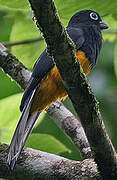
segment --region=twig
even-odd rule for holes
[[[16,46],[17,45],[21,45],[33,43],[40,41],[44,40],[43,39],[42,37],[33,39],[18,41],[8,42],[1,42],[5,47]]]
[[[100,171],[104,179],[117,179],[117,162],[116,153],[106,131],[101,117],[96,99],[92,93],[85,76],[80,70],[80,66],[77,62],[75,55],[75,48],[74,50],[71,40],[67,36],[65,30],[62,26],[59,19],[53,0],[29,0],[35,16],[37,20],[37,24],[40,29],[41,30],[49,48],[48,50],[53,57],[61,75],[66,89],[75,109],[79,116],[86,133],[88,139],[91,145],[91,147],[94,153],[94,157]]]

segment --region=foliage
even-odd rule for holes
[[[104,43],[100,57],[100,61],[97,66],[89,76],[92,88],[98,98],[100,102],[100,108],[104,118],[105,123],[114,144],[117,148],[116,133],[116,128],[117,124],[116,119],[116,108],[117,100],[116,96],[117,92],[117,82],[116,78],[117,70],[117,39],[116,33],[112,33],[114,28],[117,33],[117,15],[116,10],[117,2],[114,0],[103,0],[99,1],[87,0],[83,1],[79,0],[68,0],[64,1],[60,0],[55,0],[56,4],[59,14],[64,25],[66,26],[69,19],[75,12],[84,9],[92,9],[100,13],[101,15],[108,14],[104,19],[111,27],[109,32],[103,33]],[[30,9],[28,1],[23,0],[21,1],[16,0],[12,0],[12,2],[8,0],[0,0],[0,29],[1,27],[0,40],[1,42],[10,41],[15,41],[31,39],[42,36],[41,35],[32,20],[32,13]],[[73,159],[80,159],[79,155],[75,147],[71,142],[48,116],[45,112],[43,114],[39,123],[34,129],[27,142],[26,145],[31,147],[45,151],[63,155],[64,156]],[[17,84],[13,81],[1,70],[0,73],[0,85],[1,83],[0,93],[0,141],[3,142],[9,143],[16,125],[18,119],[20,115],[19,106],[22,94],[20,89]],[[46,46],[44,40],[35,43],[11,47],[9,50],[19,59],[31,70],[34,63],[43,50]],[[69,108],[73,110],[73,109],[68,98],[65,103]]]

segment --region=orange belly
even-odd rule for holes
[[[40,84],[40,86],[37,90],[33,98],[32,103],[31,109],[30,112],[33,113],[36,111],[38,111],[40,112],[48,107],[51,103],[56,101],[56,100],[65,98],[67,96],[67,92],[66,92],[64,87],[62,81],[61,77],[58,71],[56,66],[54,66],[47,75],[42,81]],[[77,51],[76,54],[85,74],[87,74],[89,73],[91,69],[90,64],[88,60],[82,51]]]

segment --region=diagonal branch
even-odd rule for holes
[[[31,71],[30,73],[29,70],[19,61],[18,60],[18,59],[7,50],[7,48],[0,43],[0,66],[4,71],[7,74],[13,78],[11,79],[13,79],[24,89],[26,88],[27,82],[29,79],[31,75]]]
[[[53,56],[55,61],[63,80],[66,89],[75,109],[79,116],[86,133],[88,139],[90,143],[92,149],[94,153],[94,157],[100,171],[104,179],[113,179],[117,178],[117,160],[116,153],[112,144],[109,138],[104,125],[102,119],[100,112],[99,113],[98,103],[90,88],[88,84],[85,76],[80,70],[80,65],[76,61],[75,50],[71,41],[67,36],[65,30],[61,24],[53,0],[29,0],[30,3],[35,15],[39,29],[43,32],[43,35],[47,43],[49,53]]]
[[[86,136],[83,128],[79,120],[75,118],[73,114],[59,101],[55,102],[56,103],[51,104],[47,111],[50,116],[55,122],[71,140],[80,152],[83,158],[91,158],[92,156],[91,148],[90,147]]]

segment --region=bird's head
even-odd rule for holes
[[[96,12],[91,10],[83,10],[76,13],[76,14],[72,16],[68,24],[69,28],[70,26],[75,27],[79,27],[79,25],[90,26],[94,26],[94,25],[98,26],[101,30],[106,29],[109,27],[107,23],[103,20],[102,20],[100,15]]]

